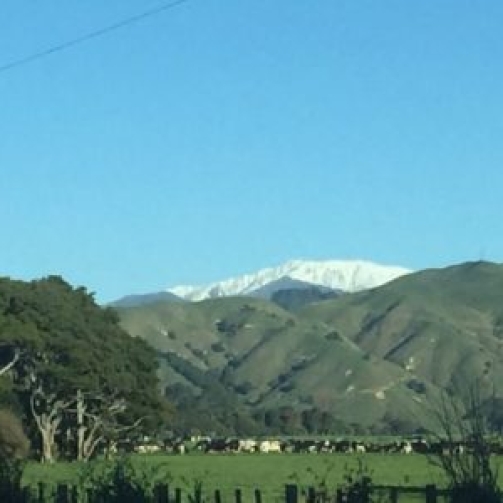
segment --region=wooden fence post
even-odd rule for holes
[[[72,485],[70,489],[70,503],[78,503],[79,498],[79,494],[78,487],[74,485]]]
[[[69,503],[68,496],[68,489],[67,485],[62,484],[58,484],[57,486],[56,493],[56,503]]]
[[[220,490],[216,489],[214,493],[214,503],[222,503],[221,494]]]
[[[316,492],[314,488],[315,487],[309,487],[307,493],[307,498],[306,503],[316,503]]]
[[[338,488],[336,492],[336,502],[339,503],[344,503],[345,499],[345,497],[344,493],[342,489]]]
[[[242,503],[242,495],[241,488],[240,490],[239,488],[235,490],[235,503]]]
[[[33,501],[32,495],[31,488],[27,486],[26,486],[21,489],[21,501],[24,503],[29,503]]]
[[[154,499],[155,503],[169,503],[169,488],[167,484],[157,484],[154,488]]]
[[[180,488],[176,488],[175,491],[175,503],[181,503],[182,501],[182,492]]]
[[[43,482],[39,482],[38,485],[38,503],[45,503],[46,499],[46,490],[45,492],[46,487],[44,483]]]
[[[290,484],[285,486],[285,503],[298,503],[298,489],[296,485],[295,485]]]
[[[391,487],[389,493],[390,503],[398,503],[398,489],[395,487]]]
[[[428,484],[425,489],[426,503],[437,503],[437,495],[436,486],[432,484]]]
[[[262,498],[260,489],[256,488],[254,492],[254,502],[257,503],[262,503]]]

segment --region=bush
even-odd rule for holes
[[[460,403],[452,397],[444,397],[439,408],[435,412],[440,428],[437,440],[446,447],[438,452],[430,461],[442,468],[448,480],[451,493],[450,500],[454,503],[498,503],[502,501],[502,494],[497,484],[498,476],[498,471],[491,462],[491,433],[486,415],[483,410],[479,386],[475,384],[469,388],[465,399]]]
[[[0,410],[0,460],[20,460],[24,459],[29,455],[30,443],[23,429],[21,421],[14,413],[9,410]]]
[[[203,480],[209,476],[207,472],[202,476],[195,476],[192,480],[182,476],[182,482],[186,485],[188,502],[191,503],[207,503],[209,500],[205,497],[203,489]]]
[[[121,457],[111,462],[94,461],[85,465],[80,474],[80,484],[92,497],[96,501],[105,501],[109,503],[147,503],[152,501],[154,488],[157,483],[170,481],[171,477],[164,464],[154,466],[145,464],[142,470],[134,466],[128,457]]]
[[[216,342],[212,344],[211,343],[211,347],[212,351],[220,353],[225,351],[225,348],[222,342]]]
[[[21,487],[21,483],[24,467],[24,462],[20,460],[14,460],[0,459],[0,501],[3,502],[16,503],[26,501],[23,497],[23,492]]]
[[[453,503],[501,503],[501,493],[492,487],[486,487],[477,483],[471,482],[464,484],[459,484],[451,488],[450,501]]]
[[[0,410],[0,501],[5,502],[15,503],[23,501],[23,496],[21,486],[21,481],[24,468],[24,459],[28,456],[30,445],[29,441],[23,430],[22,424],[18,417],[8,410]]]
[[[372,472],[366,465],[361,458],[358,458],[356,466],[345,465],[344,482],[338,491],[330,487],[329,479],[334,469],[334,463],[325,463],[325,469],[321,472],[316,472],[310,468],[306,470],[311,480],[306,484],[301,481],[297,473],[290,475],[290,479],[303,486],[302,494],[310,501],[318,503],[333,503],[341,501],[348,503],[372,503],[372,493],[373,489]]]
[[[356,467],[345,466],[344,483],[341,489],[342,494],[345,502],[350,503],[372,503],[372,497],[373,486],[372,477],[372,471],[364,463],[362,459],[358,457]]]

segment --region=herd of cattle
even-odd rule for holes
[[[444,452],[461,453],[472,451],[477,447],[468,442],[459,442],[453,443],[437,440],[428,440],[423,438],[399,439],[388,441],[360,441],[345,439],[298,439],[294,438],[282,439],[267,439],[263,440],[228,438],[193,437],[189,439],[176,438],[162,442],[152,442],[145,438],[143,443],[136,444],[131,450],[140,453],[150,453],[163,452],[175,454],[185,454],[189,452],[212,453],[330,453],[350,453],[415,454],[435,455]],[[493,454],[503,455],[503,445],[499,442],[495,441],[487,444]]]

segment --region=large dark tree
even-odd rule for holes
[[[0,364],[7,365],[16,360],[9,368],[12,389],[32,426],[38,433],[42,459],[51,462],[59,449],[76,458],[86,459],[92,455],[98,445],[113,442],[119,435],[134,427],[153,428],[162,421],[166,408],[159,390],[155,351],[140,339],[131,337],[120,327],[115,311],[97,305],[92,295],[83,288],[74,288],[56,275],[44,279],[28,282],[0,279]]]

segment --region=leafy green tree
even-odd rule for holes
[[[9,369],[14,390],[24,409],[25,413],[38,433],[42,461],[53,462],[59,447],[66,443],[66,451],[69,456],[87,460],[99,445],[108,443],[121,432],[129,432],[133,427],[149,429],[163,421],[167,408],[159,390],[155,352],[144,341],[129,336],[119,325],[118,317],[114,311],[97,305],[92,295],[82,287],[74,288],[57,275],[42,279],[28,282],[0,279],[0,346],[18,359]]]

